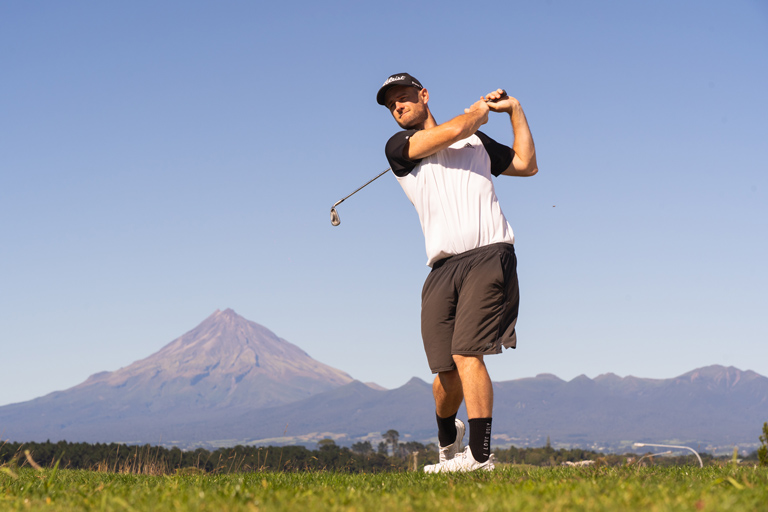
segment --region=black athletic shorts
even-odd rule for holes
[[[476,249],[436,262],[426,280],[422,291],[422,337],[429,365],[433,373],[457,369],[451,355],[475,355],[500,353],[503,347],[516,348],[515,328],[519,304],[519,294],[514,246],[508,243],[498,243]]]

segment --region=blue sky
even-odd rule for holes
[[[438,122],[449,120],[487,92],[501,86],[523,103],[537,147],[540,172],[535,178],[498,178],[497,195],[516,234],[522,299],[518,329],[519,349],[488,359],[494,381],[552,373],[566,379],[607,373],[667,379],[704,365],[723,364],[768,375],[768,328],[764,319],[768,284],[768,98],[768,5],[764,2],[560,1],[506,3],[490,11],[473,2],[292,2],[290,6],[246,1],[5,2],[0,5],[0,238],[0,348],[0,406],[73,386],[97,371],[115,370],[154,352],[219,309],[230,308],[358,379],[394,388],[415,376],[430,379],[420,342],[419,307],[421,286],[428,270],[417,215],[392,176],[386,175],[339,206],[341,226],[330,226],[330,206],[387,167],[383,143],[398,127],[375,101],[376,89],[390,73],[410,71],[430,90],[430,104]],[[507,118],[493,115],[483,131],[503,142],[512,142]]]

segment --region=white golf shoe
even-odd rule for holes
[[[495,470],[495,458],[492,453],[488,460],[482,463],[476,461],[472,455],[469,445],[463,451],[459,453],[453,458],[444,462],[433,465],[428,465],[423,468],[426,473],[470,472],[479,470],[490,471]]]
[[[457,432],[456,437],[453,443],[445,447],[439,446],[439,463],[445,462],[454,458],[461,449],[462,440],[465,434],[465,425],[459,418],[455,419],[455,424]]]

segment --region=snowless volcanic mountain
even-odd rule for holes
[[[180,397],[186,397],[184,405],[216,408],[239,406],[251,408],[290,402],[349,383],[354,379],[345,373],[316,361],[298,347],[280,338],[263,326],[239,316],[231,308],[222,312],[217,310],[196,328],[170,343],[153,355],[114,372],[103,372],[92,376],[71,391],[96,387],[108,387],[120,391],[124,396],[141,395],[151,400],[150,408],[165,409],[169,406],[179,405]]]
[[[173,341],[151,356],[113,372],[97,373],[75,387],[26,402],[0,407],[0,438],[24,441],[58,439],[92,441],[125,441],[138,440],[156,442],[173,436],[174,426],[209,415],[221,418],[264,407],[285,404],[350,383],[353,379],[346,373],[316,361],[298,347],[282,339],[266,328],[228,310],[215,312],[194,329]]]

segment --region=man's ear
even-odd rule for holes
[[[424,104],[427,104],[429,99],[429,94],[427,89],[426,88],[422,88],[419,92],[419,96]]]

